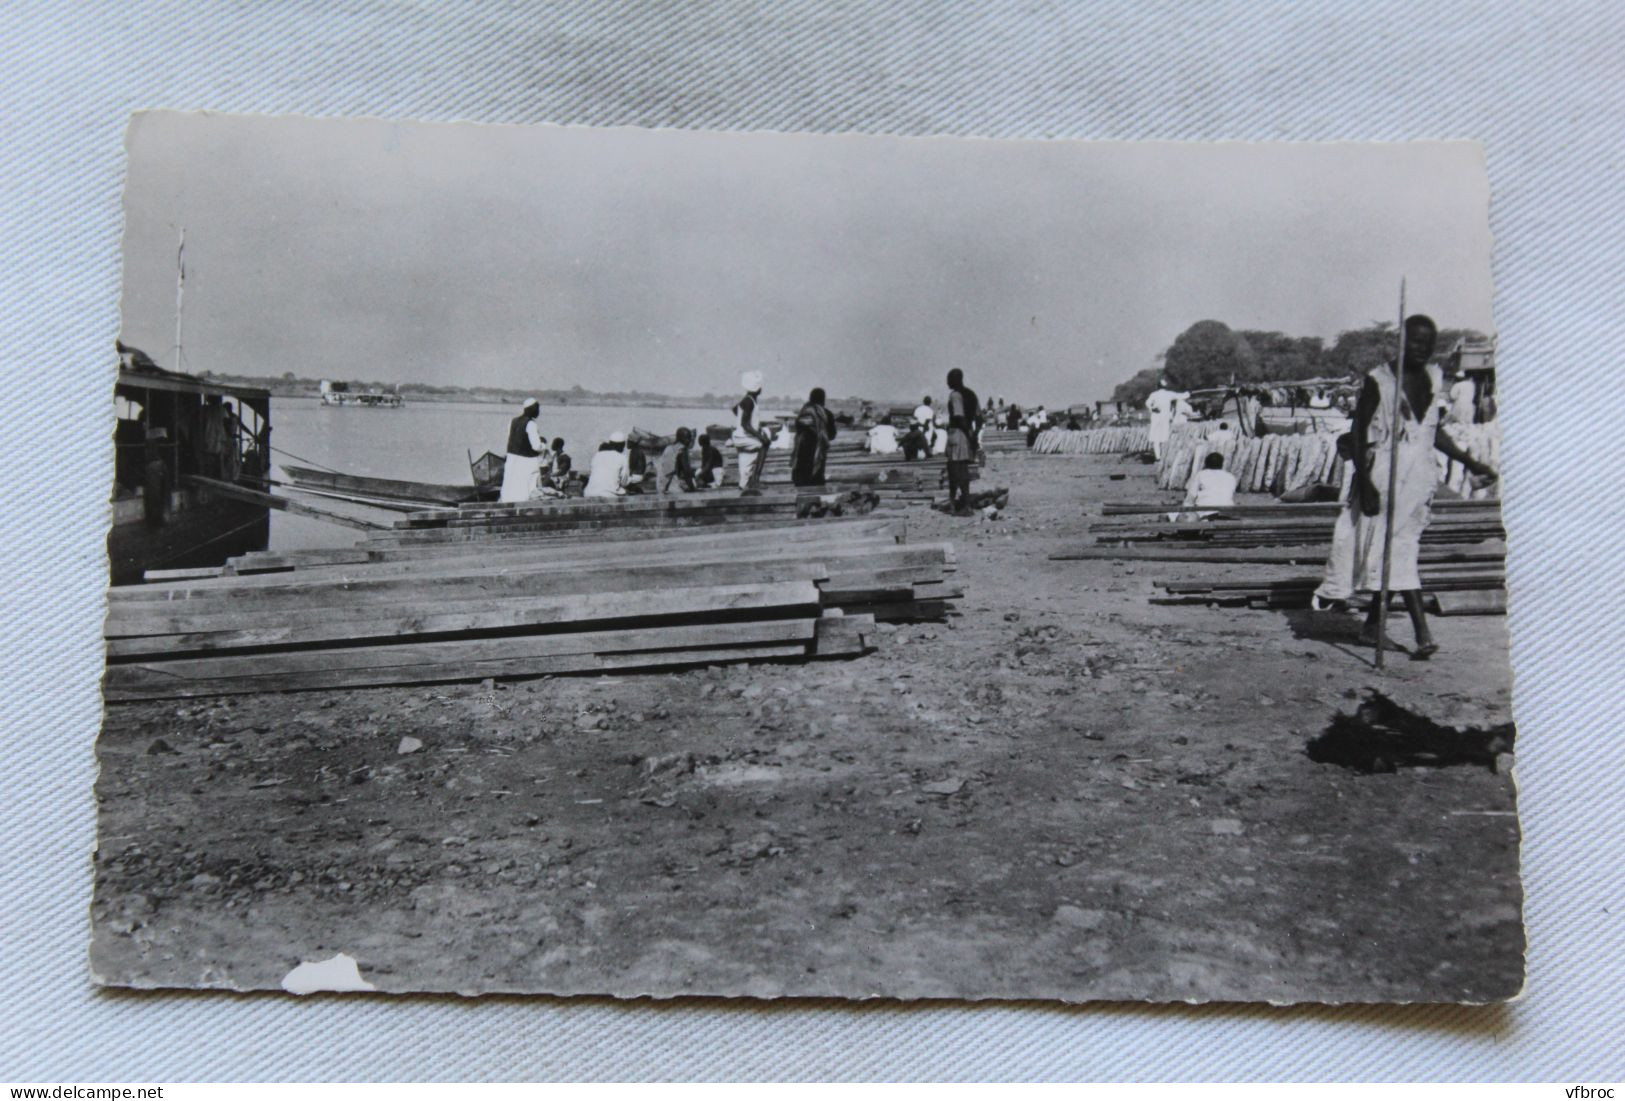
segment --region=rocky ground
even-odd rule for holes
[[[1106,457],[996,457],[983,482],[1012,487],[1011,509],[995,521],[910,512],[910,540],[952,540],[966,595],[954,620],[883,631],[878,652],[852,661],[506,684],[279,695],[109,707],[101,739],[93,969],[104,983],[275,989],[294,964],[347,952],[379,990],[1086,999],[1493,1000],[1520,989],[1523,945],[1514,786],[1507,773],[1469,765],[1370,774],[1310,760],[1305,745],[1373,687],[1440,723],[1477,725],[1509,721],[1510,681],[1504,620],[1489,616],[1435,621],[1443,652],[1430,663],[1395,662],[1379,675],[1344,617],[1149,604],[1152,578],[1259,572],[1260,567],[1049,560],[1050,553],[1084,545],[1091,505],[1155,496],[1148,468]]]

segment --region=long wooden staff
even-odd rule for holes
[[[1378,670],[1383,669],[1386,642],[1387,618],[1389,600],[1399,443],[1401,427],[1401,411],[1406,392],[1404,387],[1406,346],[1405,312],[1406,284],[1402,276],[1399,299],[1399,328],[1398,351],[1395,366],[1395,390],[1389,449],[1390,461],[1385,501],[1385,524],[1378,611],[1375,665]]]

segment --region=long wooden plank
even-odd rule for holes
[[[326,670],[377,670],[489,660],[720,646],[739,646],[812,639],[816,618],[808,617],[722,624],[698,624],[495,638],[405,642],[364,647],[328,648],[245,655],[236,654],[114,664],[108,667],[108,676],[117,684],[152,675],[181,680],[197,680],[320,673]]]
[[[742,520],[732,524],[653,529],[641,528],[607,529],[542,533],[516,540],[488,540],[484,542],[422,543],[404,543],[382,536],[375,537],[362,544],[375,560],[381,561],[441,555],[494,554],[504,550],[553,547],[561,551],[582,547],[604,548],[616,543],[650,544],[656,540],[683,539],[731,539],[748,541],[783,541],[797,538],[796,533],[827,526],[848,530],[854,525],[874,525],[892,530],[900,541],[906,537],[906,520],[894,517],[877,517],[867,516],[791,520],[773,516],[762,520]]]
[[[184,480],[221,496],[264,506],[363,531],[385,530],[385,525],[359,519],[278,496],[247,488],[239,485],[197,475],[185,475]]]
[[[1166,546],[1086,546],[1075,550],[1049,555],[1051,561],[1099,560],[1133,562],[1180,562],[1218,564],[1312,564],[1325,561],[1330,552],[1330,543],[1319,543],[1284,549],[1234,547],[1200,544],[1184,547],[1174,544]],[[1433,546],[1421,552],[1420,561],[1437,563],[1460,562],[1499,562],[1505,559],[1505,545],[1495,543],[1470,543],[1457,545],[1445,544]]]
[[[417,611],[395,606],[332,609],[327,615],[298,617],[284,622],[245,626],[242,615],[130,614],[107,620],[107,638],[129,640],[109,656],[292,645],[340,641],[389,640],[400,636],[569,625],[579,629],[595,622],[818,606],[819,591],[812,581],[790,581],[781,583],[705,588],[535,596],[492,601],[463,601],[426,605]]]
[[[1174,594],[1196,594],[1212,592],[1252,591],[1273,591],[1288,588],[1316,589],[1324,579],[1319,576],[1268,575],[1237,579],[1159,580],[1154,583],[1157,587]],[[1425,587],[1441,588],[1456,584],[1467,586],[1496,585],[1504,583],[1505,573],[1499,564],[1475,568],[1473,564],[1455,564],[1433,568],[1424,567],[1419,571]]]
[[[1429,593],[1440,616],[1485,615],[1504,615],[1507,611],[1507,592],[1503,588],[1483,590],[1462,590]]]
[[[793,508],[772,512],[652,515],[646,516],[606,516],[602,518],[527,523],[475,528],[439,528],[381,533],[374,540],[375,545],[413,545],[523,540],[554,535],[581,537],[594,536],[606,530],[623,529],[645,531],[658,529],[715,526],[758,520],[765,516],[789,519],[795,516]]]
[[[642,544],[658,541],[661,546],[691,546],[727,540],[752,539],[754,531],[773,530],[777,542],[827,538],[835,535],[862,532],[902,538],[906,533],[906,522],[895,518],[855,516],[810,521],[764,522],[757,529],[749,525],[685,530],[676,529],[651,532],[605,532],[589,541],[562,539],[538,544],[538,548],[553,547],[552,553],[579,554],[585,541],[593,544],[595,553],[613,553],[630,549],[619,545],[634,542]],[[264,565],[268,568],[301,567],[324,564],[342,564],[382,561],[380,549],[367,542],[353,547],[281,552],[253,552],[230,561],[241,573],[245,567]],[[431,548],[423,551],[421,556],[467,554],[492,555],[498,552],[486,547],[454,546],[441,551]],[[528,547],[515,553],[532,553]]]
[[[151,569],[144,571],[142,577],[143,583],[152,583],[200,580],[220,577],[225,567],[221,566],[199,567],[164,569]]]
[[[622,654],[581,654],[402,667],[391,670],[335,670],[323,673],[277,677],[221,678],[198,682],[150,679],[134,683],[104,683],[104,700],[114,702],[337,688],[468,682],[494,678],[530,678],[542,676],[628,672],[686,666],[787,659],[807,656],[808,644],[802,641],[755,646],[646,651]]]
[[[861,539],[832,544],[799,544],[758,548],[746,557],[731,546],[702,548],[675,555],[658,553],[645,558],[623,559],[580,556],[565,559],[516,556],[500,562],[437,559],[313,568],[304,570],[161,586],[139,586],[120,592],[109,601],[118,607],[218,600],[241,601],[257,593],[272,597],[302,593],[338,595],[369,589],[411,589],[444,582],[487,579],[502,585],[505,578],[553,577],[574,573],[627,577],[670,578],[674,584],[718,584],[727,576],[753,577],[753,568],[763,577],[782,564],[813,561],[841,569],[922,567],[948,571],[956,568],[951,546],[944,544],[899,544],[884,540]]]
[[[223,614],[260,617],[289,616],[312,613],[330,617],[343,610],[400,605],[404,609],[549,595],[715,588],[828,577],[828,565],[797,558],[758,562],[736,560],[697,569],[687,565],[657,562],[631,566],[612,564],[563,569],[518,569],[462,575],[346,578],[328,581],[301,581],[280,586],[247,586],[190,593],[184,599],[157,601],[121,601],[109,605],[109,619],[115,625],[131,617],[158,614]]]
[[[1242,504],[1216,509],[1221,515],[1261,519],[1282,518],[1333,518],[1347,506],[1335,502]],[[1102,504],[1102,515],[1107,517],[1120,516],[1148,515],[1181,511],[1183,507],[1179,501],[1162,503],[1146,502],[1107,502]],[[1499,512],[1501,502],[1496,499],[1439,499],[1432,503],[1433,512],[1451,515],[1470,515],[1482,512]]]

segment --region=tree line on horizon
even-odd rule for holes
[[[1397,326],[1392,322],[1379,322],[1339,333],[1329,345],[1322,337],[1296,337],[1278,331],[1235,330],[1218,320],[1201,320],[1188,327],[1158,357],[1160,365],[1143,370],[1116,386],[1112,400],[1140,405],[1165,377],[1173,389],[1191,391],[1216,388],[1233,384],[1286,382],[1319,378],[1356,378],[1390,358],[1396,345]],[[1435,358],[1446,356],[1460,339],[1483,340],[1485,336],[1474,329],[1439,329]]]

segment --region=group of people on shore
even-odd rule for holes
[[[698,433],[681,427],[668,439],[656,440],[659,450],[651,465],[639,441],[618,430],[600,445],[584,475],[575,471],[561,439],[546,440],[538,425],[540,402],[529,398],[510,422],[499,501],[511,503],[577,494],[591,498],[615,498],[643,492],[663,494],[723,487],[727,466],[713,429]],[[735,452],[740,495],[760,496],[762,476],[770,451],[788,449],[790,481],[796,487],[825,486],[829,448],[840,428],[823,389],[815,386],[792,420],[782,427],[764,418],[760,405],[765,379],[760,371],[746,371],[741,378],[742,397],[730,408],[734,423],[727,437]],[[908,434],[909,458],[937,455],[945,460],[952,507],[969,512],[970,469],[984,417],[976,393],[964,384],[962,372],[956,368],[947,374],[949,392],[945,414],[939,419],[929,396],[918,409]]]

